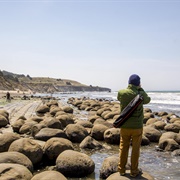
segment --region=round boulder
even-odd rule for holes
[[[64,112],[69,113],[73,113],[73,108],[69,106],[65,106],[62,108]]]
[[[48,158],[48,159],[53,160],[55,160],[58,156],[58,155],[64,151],[69,149],[73,150],[74,149],[73,146],[72,142],[67,139],[55,137],[50,139],[45,143],[43,150],[44,148],[44,152]]]
[[[160,137],[161,137],[162,133],[158,130],[150,126],[147,126],[143,128],[143,132],[144,136],[148,138],[150,141],[151,142],[158,142]]]
[[[45,128],[41,129],[36,135],[35,133],[35,139],[46,141],[53,137],[58,137],[67,138],[67,137],[64,131],[59,129],[49,128]]]
[[[65,130],[67,137],[73,142],[75,142],[80,143],[87,135],[88,137],[88,132],[83,126],[76,124],[69,124],[66,128],[66,132]]]
[[[16,140],[12,143],[11,144],[8,151],[16,151],[21,153],[25,155],[30,159],[33,164],[35,164],[39,163],[42,159],[43,155],[43,151],[41,147],[38,143],[31,139],[27,138],[22,138],[17,140]]]
[[[95,124],[92,129],[91,134],[92,137],[97,140],[104,140],[104,132],[108,129],[110,129],[106,126],[101,124]]]
[[[67,180],[67,179],[64,175],[59,172],[55,171],[44,171],[40,173],[35,175],[31,180]]]
[[[174,123],[170,124],[167,124],[164,128],[164,130],[169,131],[176,132],[174,133],[179,133],[180,129],[180,123]]]
[[[109,128],[111,129],[107,129],[104,133],[104,139],[107,143],[112,144],[117,144],[117,146],[120,142],[120,129],[118,128]]]
[[[0,163],[0,179],[5,180],[31,180],[32,176],[33,177],[31,172],[24,166],[19,164],[7,163]]]
[[[111,157],[106,158],[103,162],[102,166],[100,170],[100,177],[104,179],[105,179],[112,174],[118,171],[118,169],[119,157],[113,156],[109,156]]]
[[[103,146],[97,141],[90,136],[88,136],[85,138],[84,139],[80,144],[79,147],[81,148],[96,149],[101,149]]]
[[[0,115],[0,127],[5,127],[9,122],[7,118],[2,115]]]
[[[38,108],[36,111],[37,113],[42,114],[49,112],[50,109],[49,108],[47,105],[42,105],[39,107]]]
[[[57,170],[66,176],[71,177],[84,177],[94,172],[95,166],[95,164],[91,158],[87,155],[83,153],[71,150],[65,150],[67,151],[63,151],[58,157],[56,161],[56,166]]]
[[[160,149],[167,151],[173,151],[180,148],[179,144],[174,140],[172,139],[162,139],[160,140],[158,145]]]
[[[4,152],[8,151],[9,147],[13,141],[18,140],[16,139],[20,139],[20,136],[17,134],[9,132],[2,134],[0,134],[0,152]]]
[[[143,180],[154,180],[154,178],[146,172],[143,171],[142,174],[135,178],[132,178],[130,175],[130,170],[128,170],[126,176],[121,176],[119,172],[111,174],[106,180],[128,180],[132,179]]]
[[[3,152],[1,153],[0,154],[0,164],[3,163],[9,163],[20,164],[26,167],[32,172],[33,172],[33,165],[29,158],[23,154],[18,152]]]

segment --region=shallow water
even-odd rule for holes
[[[180,156],[172,156],[170,152],[164,152],[156,151],[155,148],[158,145],[153,143],[149,146],[145,146],[141,147],[141,153],[140,157],[139,166],[142,170],[147,172],[154,177],[155,180],[176,180],[180,179]],[[180,93],[162,93],[156,92],[158,93],[149,93],[152,98],[152,103],[146,106],[150,108],[154,111],[162,111],[173,112],[180,115]],[[87,154],[92,158],[95,163],[95,172],[89,176],[84,178],[67,178],[70,180],[84,180],[99,179],[100,171],[104,159],[110,156],[114,155],[119,156],[119,145],[110,145],[103,142],[105,146],[111,146],[111,149],[104,149],[96,151],[86,150],[82,150],[78,149],[78,145],[76,148],[81,151]],[[61,103],[66,104],[68,97],[80,97],[87,96],[91,98],[104,98],[112,100],[116,100],[116,92],[108,93],[94,93],[90,93],[74,94],[67,94],[55,95],[61,98]],[[82,119],[86,120],[87,112],[81,111],[79,115]],[[174,99],[176,103],[173,104]],[[130,156],[131,148],[129,154]],[[74,112],[77,113],[79,112]]]
[[[153,176],[155,180],[178,180],[180,176],[180,157],[178,156],[172,156],[170,152],[164,152],[156,151],[154,147],[158,144],[152,144],[149,146],[142,146],[141,149],[141,153],[139,162],[139,166],[142,170],[147,172],[152,176]],[[118,156],[119,156],[119,146],[117,145],[111,145],[104,143],[108,146],[112,146],[110,150],[105,149],[93,151],[89,150],[81,150],[81,152],[88,154],[93,160],[95,163],[95,172],[89,176],[84,178],[67,178],[70,180],[90,180],[92,179],[101,180],[101,178],[99,178],[100,172],[101,167],[104,160],[106,158],[113,155]],[[129,157],[130,159],[131,149],[130,147],[129,153]]]

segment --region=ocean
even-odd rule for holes
[[[180,156],[172,156],[170,152],[162,152],[156,151],[157,143],[152,143],[148,146],[141,147],[141,152],[139,164],[142,169],[147,172],[153,176],[155,180],[175,180],[179,179],[180,175]],[[149,108],[154,112],[162,112],[164,111],[168,113],[173,113],[180,116],[180,91],[148,91],[147,93],[151,98],[151,102],[143,107]],[[94,180],[92,179],[100,180],[99,175],[100,175],[99,171],[105,158],[114,155],[119,157],[119,148],[116,144],[116,146],[111,146],[111,150],[91,151],[93,152],[84,150],[85,153],[89,154],[95,163],[95,171],[92,175],[85,178],[79,178],[82,180]],[[73,92],[55,93],[51,95],[54,97],[59,97],[62,102],[66,103],[69,97],[74,97],[79,98],[84,97],[88,97],[94,99],[103,99],[117,101],[117,91],[112,92]],[[75,178],[70,178],[67,180],[78,180]]]
[[[151,97],[151,102],[148,104],[143,106],[149,108],[154,112],[164,111],[170,113],[174,113],[179,116],[180,116],[180,91],[150,91],[146,93]],[[55,97],[59,97],[65,100],[65,101],[70,97],[75,97],[79,98],[83,97],[87,97],[95,99],[105,99],[110,100],[117,101],[117,91],[114,91],[110,92],[76,92],[56,93],[52,95]]]

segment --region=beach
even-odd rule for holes
[[[50,97],[57,100],[61,108],[65,107],[69,107],[73,109],[73,118],[75,122],[82,121],[89,121],[91,117],[95,115],[97,111],[87,111],[84,109],[80,109],[76,106],[67,101],[72,97],[81,99],[83,103],[85,97],[95,99],[99,98],[102,101],[104,98],[106,100],[107,104],[111,104],[110,98],[113,101],[115,93],[86,93],[88,92],[82,93],[59,93],[51,95],[49,94],[41,94],[41,96],[38,94],[29,100],[22,100],[24,93],[10,92],[13,98],[10,103],[6,102],[2,103],[6,99],[2,98],[1,99],[0,109],[4,109],[4,110],[8,111],[9,115],[10,124],[5,127],[1,127],[1,133],[3,134],[7,132],[14,132],[11,126],[18,118],[22,116],[28,119],[38,117],[36,112],[38,108],[52,100],[52,99],[48,100],[44,100],[45,97]],[[153,142],[146,146],[142,146],[140,161],[140,166],[143,167],[143,171],[148,173],[157,180],[168,179],[177,179],[179,170],[179,156],[172,156],[171,152],[169,151],[160,152],[156,150],[158,143]],[[101,145],[106,148],[99,149],[95,149],[91,150],[79,148],[79,143],[72,141],[76,151],[82,152],[89,155],[88,156],[95,162],[95,166],[94,173],[86,176],[88,177],[83,179],[100,179],[100,171],[104,160],[110,156],[114,155],[118,158],[119,148],[117,144],[110,144],[102,140],[99,141]],[[21,137],[28,137],[32,138],[27,130],[25,134],[21,133]],[[1,92],[1,98],[6,94],[6,91]],[[26,93],[27,96],[31,96],[31,93]],[[78,179],[73,177],[67,179]],[[39,171],[43,171],[36,169],[35,172]],[[153,103],[155,104],[155,99],[153,99]],[[149,107],[152,107],[153,104],[150,104]],[[92,128],[86,128],[88,131]],[[160,108],[161,111],[165,110]],[[113,120],[107,120],[110,122]],[[52,164],[50,167],[52,168]]]

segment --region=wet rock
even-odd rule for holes
[[[157,118],[151,118],[147,120],[146,125],[146,126],[149,125],[154,124],[156,122],[161,121]]]
[[[12,125],[11,125],[14,132],[20,133],[19,132],[19,131],[22,126],[25,122],[25,120],[21,119],[16,120]]]
[[[38,124],[34,124],[36,125],[32,126],[31,130],[31,134],[34,138],[36,134],[42,129],[46,127],[44,124],[40,123]]]
[[[4,152],[8,151],[9,147],[10,146],[12,142],[18,139],[20,139],[20,136],[18,134],[9,132],[7,132],[3,134],[0,134],[0,152]]]
[[[61,108],[56,106],[57,107],[50,108],[50,114],[53,116],[55,116],[57,112],[62,111],[63,111]]]
[[[59,172],[55,171],[44,171],[40,173],[35,175],[31,180],[67,180],[67,179],[64,175]]]
[[[154,180],[154,178],[146,172],[143,171],[142,174],[135,178],[130,177],[130,171],[128,170],[126,175],[125,176],[121,176],[119,172],[111,174],[106,180],[129,180],[133,179],[144,180]]]
[[[37,122],[30,120],[26,120],[24,124],[20,127],[19,132],[21,134],[31,134],[31,130],[34,125],[38,123]]]
[[[51,117],[47,117],[40,123],[49,128],[62,129],[63,129],[63,128],[60,121],[58,119]]]
[[[41,114],[45,114],[45,113],[49,112],[50,108],[46,105],[41,105],[41,106],[37,108],[36,112]]]
[[[160,137],[161,137],[162,133],[158,130],[150,126],[147,126],[143,128],[143,132],[144,136],[148,138],[150,141],[151,142],[158,142]]]
[[[4,116],[9,122],[9,115],[8,111],[4,110],[5,109],[0,109],[0,115]]]
[[[56,161],[56,166],[57,170],[66,176],[71,177],[84,177],[94,172],[95,166],[95,164],[91,158],[87,155],[83,153],[71,150],[65,150],[67,151],[63,151],[58,157]]]
[[[59,120],[62,126],[62,128],[64,128],[68,125],[70,124],[74,124],[74,121],[72,115],[67,114],[63,114],[63,115],[56,116],[56,119]]]
[[[180,149],[177,149],[173,151],[172,154],[174,156],[180,156]]]
[[[104,139],[107,143],[111,144],[115,144],[119,145],[120,141],[120,129],[118,128],[109,128],[111,129],[107,129],[104,133]]]
[[[96,149],[101,149],[103,146],[97,141],[90,136],[88,136],[85,138],[84,139],[80,144],[79,147],[81,148]]]
[[[91,122],[83,120],[78,120],[76,124],[79,125],[80,125],[86,128],[92,128],[93,126],[93,124]]]
[[[109,128],[113,128],[113,124],[108,121],[110,120],[106,120],[99,118],[100,119],[96,119],[96,122],[95,120],[94,125],[99,124],[107,126]]]
[[[58,156],[58,155],[64,151],[69,149],[72,150],[74,149],[73,146],[72,142],[67,139],[54,137],[54,138],[49,139],[45,144],[43,149],[44,151],[44,152],[48,158],[48,159],[53,160],[55,160]]]
[[[56,100],[51,100],[45,104],[49,107],[50,107],[54,105],[54,106],[58,106],[58,101]]]
[[[2,115],[0,115],[0,127],[5,127],[9,122],[7,118]]]
[[[145,136],[143,134],[141,144],[142,146],[149,145],[150,144],[150,140]]]
[[[100,178],[106,179],[107,177],[114,173],[118,171],[118,169],[119,157],[113,156],[111,156],[109,157],[104,160],[100,170]]]
[[[180,129],[180,123],[174,122],[176,123],[168,124],[164,127],[164,130],[169,131],[176,132],[174,133],[179,133]]]
[[[154,114],[150,112],[146,113],[144,113],[144,116],[143,123],[146,124],[147,120],[151,118],[154,118]]]
[[[164,128],[166,125],[166,123],[162,121],[158,121],[154,123],[153,126],[155,129],[160,130],[164,130]]]
[[[163,111],[164,112],[158,112],[158,114],[157,115],[162,117],[163,116],[168,115],[168,113]]]
[[[169,122],[172,123],[177,122],[175,121],[179,121],[180,123],[180,118],[171,118]]]
[[[5,163],[0,163],[0,179],[5,180],[31,180],[32,176],[32,173],[24,166],[19,164]]]
[[[35,135],[35,139],[42,140],[42,141],[46,141],[53,137],[58,137],[67,138],[67,137],[64,131],[59,129],[49,128],[44,128],[42,129]]]
[[[88,121],[90,121],[93,125],[95,121],[99,118],[100,118],[100,116],[94,115],[93,115],[89,117]],[[102,118],[101,117],[101,119],[102,119]]]
[[[65,132],[68,138],[69,139],[73,142],[75,142],[80,143],[87,135],[88,137],[88,132],[83,126],[76,124],[69,124],[66,128]]]
[[[163,150],[168,151],[173,151],[177,149],[179,149],[179,144],[173,139],[161,139],[159,142],[158,147]]]
[[[152,110],[149,108],[144,108],[144,113],[152,113]]]
[[[3,163],[9,163],[20,164],[26,167],[32,172],[33,172],[33,165],[29,158],[23,154],[18,152],[3,152],[1,153],[0,154],[0,164]]]
[[[42,160],[43,152],[42,148],[41,147],[38,143],[31,139],[27,138],[23,138],[16,140],[12,143],[11,144],[8,151],[10,152],[13,151],[19,152],[25,155],[30,159],[33,164],[37,164],[38,163]]]
[[[163,139],[167,140],[165,139],[171,139],[175,140],[179,145],[180,143],[180,133],[170,132],[167,132],[163,133],[159,140],[160,141],[162,141]]]
[[[101,116],[104,111],[112,112],[110,111],[112,110],[108,107],[102,107],[104,108],[100,108],[97,112],[96,114],[99,116]]]
[[[64,112],[69,113],[73,113],[73,108],[69,106],[65,106],[62,108]]]
[[[110,129],[106,126],[101,124],[95,124],[92,129],[91,134],[92,137],[97,140],[104,140],[104,132],[108,129]]]

